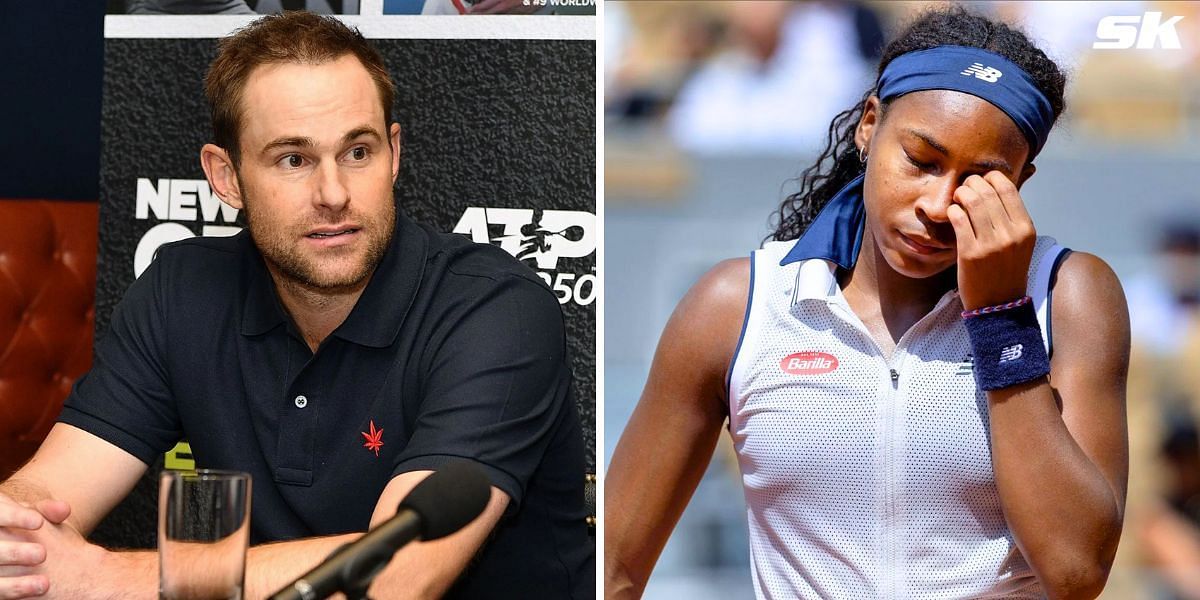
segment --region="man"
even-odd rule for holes
[[[480,597],[560,598],[593,596],[594,566],[582,501],[583,464],[581,432],[570,391],[562,317],[554,294],[502,250],[415,224],[397,212],[391,192],[399,168],[400,126],[391,120],[393,87],[379,55],[360,35],[333,19],[298,12],[262,18],[223,42],[205,82],[217,142],[201,149],[201,163],[214,193],[246,214],[248,230],[232,238],[198,238],[165,246],[114,312],[110,330],[98,344],[93,370],[76,385],[56,425],[32,460],[0,488],[0,597],[131,598],[156,595],[157,558],[153,552],[114,552],[87,543],[84,537],[133,486],[153,459],[186,436],[199,467],[247,470],[254,478],[251,542],[246,571],[246,597],[266,597],[320,562],[331,551],[391,516],[411,487],[448,460],[470,458],[492,481],[491,500],[481,516],[459,532],[438,541],[412,544],[398,553],[370,590],[375,598]]]

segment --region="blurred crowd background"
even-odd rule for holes
[[[659,334],[677,301],[704,271],[723,258],[747,256],[771,232],[769,217],[823,147],[833,115],[851,106],[873,82],[882,44],[915,13],[944,3],[847,1],[671,2],[606,2],[604,14],[605,64],[605,456],[609,458],[641,392]],[[1120,275],[1130,307],[1133,342],[1129,386],[1130,484],[1123,539],[1104,598],[1200,598],[1200,445],[1197,434],[1200,387],[1200,3],[1129,1],[1125,2],[963,2],[958,4],[1022,27],[1070,74],[1067,110],[1038,161],[1038,172],[1021,191],[1040,233],[1104,258]],[[724,437],[711,466],[661,558],[646,593],[646,598],[752,598],[743,497],[735,457]],[[1099,21],[1106,16],[1145,16],[1157,11],[1161,23],[1177,16],[1178,48],[1129,49],[1094,50]]]

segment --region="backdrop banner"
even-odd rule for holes
[[[339,16],[361,30],[382,53],[398,90],[392,112],[402,128],[400,176],[394,190],[400,209],[414,220],[505,249],[538,274],[557,295],[566,318],[578,406],[584,431],[589,472],[595,473],[596,226],[595,189],[596,156],[595,19],[591,17],[542,15],[522,17]],[[245,221],[211,192],[199,163],[199,149],[212,138],[208,110],[203,94],[203,76],[216,51],[216,40],[249,22],[253,17],[214,16],[158,17],[112,15],[106,16],[105,63],[101,132],[100,220],[95,327],[99,338],[108,327],[111,311],[162,244],[193,236],[220,236],[238,233]],[[96,541],[153,548],[155,508],[153,491],[145,498],[131,498],[95,534]]]

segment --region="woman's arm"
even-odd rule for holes
[[[728,410],[725,385],[727,370],[740,334],[749,288],[749,259],[724,261],[705,274],[677,306],[661,337],[641,399],[621,437],[608,470],[605,485],[605,598],[639,598],[661,551],[709,463]]]
[[[1130,346],[1128,311],[1118,279],[1105,262],[1087,253],[1073,253],[1061,264],[1051,306],[1054,350],[1050,376],[988,393],[994,470],[1005,516],[1021,550],[1051,598],[1096,597],[1104,587],[1116,550],[1122,527],[1128,468],[1125,388]]]
[[[1128,451],[1125,400],[1130,341],[1128,312],[1120,283],[1106,263],[1090,254],[1072,253],[1061,263],[1053,293],[1051,309],[1054,352],[1049,374],[988,392],[993,468],[1004,514],[1017,545],[1051,598],[1093,598],[1101,592],[1107,580],[1121,532],[1128,470]],[[967,310],[1000,304],[1023,296],[1037,232],[1014,183],[994,170],[984,176],[970,175],[955,192],[954,203],[946,210],[957,238],[959,291]],[[977,330],[983,338],[972,343],[988,343],[987,332]]]

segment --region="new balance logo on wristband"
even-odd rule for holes
[[[1002,76],[1002,72],[992,67],[985,67],[980,63],[976,62],[959,74],[966,76],[974,75],[977,78],[991,83],[995,83]]]
[[[1014,345],[1003,348],[1000,354],[999,364],[1015,360],[1022,356],[1023,344],[1016,344]]]

